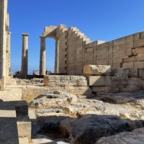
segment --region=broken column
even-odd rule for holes
[[[26,78],[28,70],[28,34],[22,34],[22,61],[21,72],[21,76],[24,78]]]
[[[45,49],[46,46],[45,41],[45,37],[40,36],[41,41],[40,42],[40,75],[45,75],[46,69],[46,47]]]

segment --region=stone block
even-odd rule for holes
[[[75,95],[91,95],[91,93],[92,93],[90,88],[87,86],[65,86],[65,89],[69,92]]]
[[[31,122],[29,121],[24,122],[26,121],[17,121],[17,125],[18,135],[20,137],[28,137],[30,140],[31,136]]]
[[[122,68],[134,68],[134,62],[126,62],[122,64]]]
[[[144,78],[144,69],[138,69],[138,75],[140,78]]]
[[[136,41],[134,41],[134,47],[139,47],[144,46],[144,39],[139,39]]]
[[[113,56],[112,61],[113,59],[113,64],[115,64],[120,63],[118,64],[122,63],[123,59],[124,58],[120,57],[114,58]]]
[[[86,61],[85,60],[84,65],[95,65],[97,62],[93,60],[91,61]]]
[[[113,57],[122,57],[126,55],[126,48],[119,45],[117,47],[116,45],[113,49]]]
[[[112,66],[112,59],[110,59],[112,58],[108,59],[108,65]]]
[[[128,77],[129,71],[129,69],[127,68],[112,68],[112,70],[111,75],[115,77],[114,78],[117,77],[115,78],[119,78],[115,80],[120,80],[124,78],[124,79]],[[113,80],[113,77],[111,77],[112,79]]]
[[[44,85],[47,86],[87,86],[87,81],[86,77],[82,76],[76,76],[60,75],[48,75],[44,76]]]
[[[141,32],[140,34],[140,38],[143,39],[144,39],[144,32]]]
[[[108,59],[108,49],[97,49],[97,54],[96,52],[97,60],[105,59]]]
[[[93,87],[93,85],[91,88],[92,92],[96,92],[94,93],[101,92],[109,92],[110,91],[110,87],[108,86],[97,87]]]
[[[136,57],[137,61],[144,61],[144,54],[138,54]]]
[[[144,54],[144,47],[140,47],[138,48],[132,49],[132,53],[133,55]]]
[[[86,52],[93,52],[93,47],[90,47],[86,49]]]
[[[127,35],[127,42],[129,42],[133,41],[133,35],[129,35],[128,37]]]
[[[120,68],[121,67],[121,63],[112,63],[112,67],[115,68]]]
[[[29,144],[29,141],[27,137],[22,138],[21,136],[19,139],[19,144]]]
[[[108,50],[109,46],[108,43],[103,43],[105,44],[97,45],[97,54],[96,52],[97,56],[97,60],[100,59],[108,59]]]
[[[144,62],[142,61],[140,62],[134,62],[134,68],[144,68]]]
[[[100,59],[102,60],[97,60],[97,64],[100,65],[109,65],[109,60],[107,59]]]
[[[129,71],[128,76],[131,77],[138,77],[138,69],[136,68],[129,68]]]
[[[130,57],[122,59],[125,61],[123,62],[133,62],[137,61],[137,57],[136,56],[132,56]]]
[[[92,52],[87,52],[89,53],[85,53],[85,61],[92,61],[94,56],[94,53]]]
[[[91,76],[88,78],[89,82],[89,86],[108,86],[112,83],[111,82],[110,76]]]
[[[82,68],[78,67],[76,67],[75,72],[76,75],[81,75],[83,70]]]
[[[83,74],[88,75],[109,75],[111,71],[111,66],[109,65],[85,65],[84,67]]]
[[[144,81],[139,78],[134,77],[136,78],[132,77],[134,78],[129,78],[128,80],[128,84],[120,88],[120,91],[127,92],[131,92],[138,91],[142,90],[143,84],[144,86]]]
[[[121,38],[120,38],[116,40],[114,40],[114,46],[115,46],[126,43],[127,41],[127,37],[123,37]]]
[[[138,77],[138,69],[136,68],[111,68],[111,76],[116,76],[117,78],[121,78],[134,77]]]
[[[140,39],[140,33],[135,33],[137,34],[133,34],[133,40],[136,41]]]

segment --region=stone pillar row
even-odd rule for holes
[[[46,38],[42,36],[40,36],[40,75],[45,75],[46,69],[46,44],[45,40]],[[59,73],[59,39],[57,38],[55,38],[56,42],[55,53],[55,73]]]
[[[28,71],[28,34],[22,34],[22,57],[21,72],[21,76],[24,78],[26,78]],[[46,71],[46,38],[42,36],[40,36],[40,75],[45,75]],[[55,56],[55,73],[59,73],[59,39],[55,39],[56,41]]]

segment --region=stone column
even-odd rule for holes
[[[6,43],[7,31],[6,33],[7,29],[6,28],[8,27],[6,22],[7,16],[7,0],[0,0],[0,82],[1,80],[0,84],[1,82],[0,86],[0,90],[4,90],[5,88],[5,83],[6,67]]]
[[[7,75],[5,76],[9,76],[10,68],[10,42],[11,36],[11,32],[8,32],[7,37],[7,51],[6,49],[7,57],[6,55],[7,59],[6,57],[7,61]]]
[[[55,73],[59,73],[59,39],[56,38],[55,40],[56,40],[55,53]]]
[[[40,36],[40,40],[41,38],[40,43],[40,75],[45,75],[46,73],[46,47],[45,49],[46,45],[45,38],[46,37]]]
[[[22,57],[21,72],[21,76],[24,78],[26,78],[28,71],[28,34],[22,34]]]

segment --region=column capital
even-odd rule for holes
[[[26,33],[22,33],[22,36],[28,36],[30,35]]]

